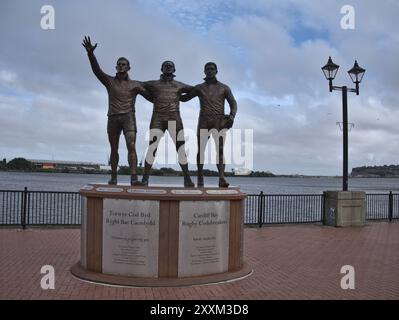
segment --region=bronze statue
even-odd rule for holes
[[[153,99],[153,112],[150,124],[150,128],[151,136],[145,162],[144,174],[142,180],[142,185],[148,185],[149,175],[160,140],[167,129],[175,144],[179,159],[179,163],[182,169],[184,177],[184,187],[193,187],[194,185],[190,178],[188,170],[187,157],[184,148],[184,144],[183,124],[180,116],[179,103],[181,93],[188,93],[193,87],[174,80],[175,64],[171,61],[166,61],[162,63],[161,69],[162,73],[159,80],[143,82],[144,87]],[[171,132],[168,121],[175,124],[175,132]],[[178,134],[183,136],[181,139],[178,139]]]
[[[225,165],[223,151],[225,140],[225,136],[226,130],[232,127],[237,110],[237,103],[229,87],[216,79],[217,69],[217,65],[212,62],[207,62],[204,67],[204,72],[206,76],[203,83],[195,86],[189,93],[180,97],[180,101],[188,101],[194,97],[198,96],[200,103],[200,112],[197,130],[197,143],[198,147],[197,158],[198,175],[197,184],[199,188],[204,186],[203,168],[205,148],[211,134],[213,135],[217,149],[217,167],[219,174],[219,187],[228,187],[229,183],[225,179],[224,175]],[[224,113],[224,105],[226,99],[230,107],[230,114],[226,116]],[[218,134],[214,134],[216,130]]]
[[[117,72],[115,76],[111,76],[103,72],[100,67],[94,54],[94,50],[97,48],[97,43],[93,46],[89,37],[85,37],[82,44],[85,48],[87,52],[93,72],[102,84],[106,87],[108,94],[109,105],[107,114],[108,118],[107,131],[111,149],[111,155],[110,155],[112,175],[108,183],[113,185],[117,185],[117,173],[119,158],[118,149],[121,132],[123,131],[125,138],[128,151],[128,159],[131,175],[131,184],[137,184],[137,175],[136,171],[137,163],[137,158],[135,146],[137,129],[135,115],[135,105],[136,97],[139,93],[148,100],[152,101],[149,94],[146,91],[141,82],[130,79],[128,75],[130,68],[130,63],[126,58],[122,57],[117,60],[116,68]]]

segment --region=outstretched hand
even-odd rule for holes
[[[82,44],[85,48],[88,53],[93,52],[97,46],[97,42],[94,46],[92,45],[90,37],[85,36],[83,40],[83,43]]]

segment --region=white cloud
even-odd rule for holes
[[[72,2],[50,1],[56,11],[56,30],[40,30],[40,1],[2,1],[0,15],[0,117],[1,153],[5,157],[49,158],[52,153],[59,159],[105,162],[108,146],[106,131],[107,96],[105,90],[92,73],[81,42],[84,35],[91,35],[93,41],[98,43],[96,53],[103,70],[113,75],[116,58],[126,56],[132,63],[131,78],[145,80],[159,78],[161,61],[172,59],[176,64],[176,80],[194,84],[202,82],[204,62],[215,61],[218,65],[218,79],[231,87],[238,100],[237,128],[253,128],[255,144],[254,159],[256,169],[282,173],[337,174],[341,173],[342,135],[335,123],[342,120],[340,92],[329,93],[327,83],[320,69],[330,54],[341,67],[336,80],[337,85],[352,85],[346,71],[352,67],[355,58],[367,69],[359,96],[349,95],[349,121],[356,124],[350,135],[350,167],[375,162],[379,164],[397,163],[399,131],[397,124],[399,98],[397,94],[399,67],[396,61],[399,54],[399,27],[396,22],[399,5],[394,1],[291,1],[200,1],[98,1]],[[150,121],[152,106],[139,96],[136,105],[139,137],[137,143],[139,158],[147,147],[143,137]],[[356,30],[347,31],[340,29],[340,7],[345,4],[352,4],[356,11]],[[180,105],[185,128],[195,128],[198,115],[198,100]],[[121,162],[126,164],[126,151],[121,140]]]
[[[16,80],[17,80],[17,76],[15,73],[5,70],[0,70],[0,81],[6,85],[11,85],[15,84]]]

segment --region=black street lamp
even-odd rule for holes
[[[348,124],[347,101],[347,92],[353,92],[359,95],[359,84],[362,80],[363,77],[366,70],[360,67],[355,59],[355,65],[348,72],[353,82],[356,86],[355,89],[344,86],[341,87],[337,86],[333,86],[332,82],[336,76],[339,66],[332,61],[331,57],[329,57],[327,64],[321,68],[326,78],[329,82],[329,91],[332,92],[333,90],[342,91],[343,117],[343,191],[348,191]]]

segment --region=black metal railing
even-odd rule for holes
[[[391,192],[388,194],[367,194],[367,212],[366,219],[371,220],[375,220],[388,219],[390,222],[393,219],[399,219],[399,194],[394,194]]]
[[[367,216],[366,214],[367,219],[372,220],[385,219],[389,218],[389,214],[391,211],[390,209],[392,208],[391,203],[392,203],[390,194],[368,194],[367,197]]]
[[[23,191],[0,190],[0,225],[18,225],[24,228],[28,225],[34,226],[43,225],[81,225],[81,198],[78,192],[29,191],[26,187]],[[302,194],[290,195],[286,194],[274,195],[261,192],[257,194],[249,194],[245,201],[244,224],[261,226],[265,224],[310,223],[321,222],[323,218],[324,198],[323,194]],[[367,207],[366,220],[388,220],[399,219],[399,194],[390,194],[367,194]]]
[[[34,226],[37,225],[81,225],[81,216],[80,195],[76,192],[31,191],[29,191],[25,188],[24,191],[8,191],[0,190],[0,225],[21,225],[23,229],[28,225]]]
[[[24,203],[24,191],[0,191],[0,225],[22,225],[22,218],[24,207],[26,210],[26,200]]]
[[[264,224],[300,223],[322,222],[324,198],[324,195],[302,195],[298,194],[294,195],[266,195],[262,192],[259,194],[251,194],[247,196],[244,217],[244,224],[256,224],[260,226]]]
[[[392,194],[392,211],[391,217],[390,221],[392,221],[392,219],[399,219],[399,194],[394,194],[393,195],[391,191],[390,194]]]
[[[81,224],[81,218],[80,197],[79,193],[73,192],[51,192],[33,191],[28,193],[29,201],[27,211],[27,224],[32,225],[41,225],[45,224],[56,225],[77,225]]]

